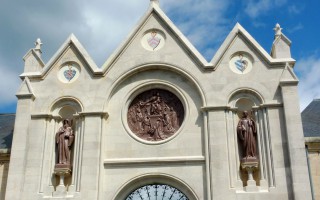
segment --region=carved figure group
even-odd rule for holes
[[[239,121],[237,127],[237,132],[240,139],[242,141],[243,153],[244,158],[248,159],[249,158],[255,159],[256,157],[256,137],[257,133],[256,124],[254,120],[250,117],[247,111],[243,111],[242,116],[242,117]]]
[[[71,120],[69,119],[64,119],[63,122],[63,126],[59,128],[58,132],[57,132],[55,137],[57,148],[57,165],[70,165],[71,161],[71,148],[75,137],[71,125],[72,127]]]
[[[138,95],[129,107],[128,114],[128,123],[130,128],[135,134],[141,138],[154,141],[166,139],[175,133],[179,128],[183,119],[184,115],[184,111],[183,106],[179,99],[174,95],[172,93],[165,90],[157,89],[153,89]]]

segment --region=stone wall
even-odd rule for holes
[[[4,200],[5,198],[5,194],[7,182],[8,172],[9,166],[9,162],[10,154],[8,153],[4,150],[0,150],[0,200]]]
[[[320,200],[320,189],[319,191],[320,185],[320,138],[316,137],[318,138],[306,138],[306,144],[308,152],[309,170],[311,175],[313,187],[313,192],[315,200]]]

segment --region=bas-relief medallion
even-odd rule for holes
[[[127,117],[128,125],[131,130],[135,135],[144,140],[149,141],[161,141],[171,137],[175,134],[180,127],[184,119],[184,108],[181,102],[177,96],[170,92],[166,90],[160,89],[153,89],[144,92],[138,95],[131,103],[128,109]]]
[[[156,30],[150,30],[146,32],[142,38],[141,43],[143,47],[147,50],[152,51],[156,51],[160,49],[164,46],[165,42],[165,36],[161,31],[154,29]]]
[[[230,69],[234,72],[238,74],[245,74],[251,71],[252,69],[252,59],[245,53],[240,52],[233,55],[229,62]]]

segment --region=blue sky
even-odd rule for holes
[[[35,40],[39,37],[43,41],[42,52],[42,57],[45,63],[49,60],[71,33],[74,33],[98,65],[101,66],[108,57],[128,35],[146,11],[149,5],[149,0],[98,0],[94,1],[76,0],[67,0],[43,1],[33,0],[23,1],[1,0],[0,7],[0,73],[2,77],[0,81],[0,113],[14,113],[16,108],[16,99],[15,94],[21,82],[19,76],[23,71],[23,62],[22,58],[29,49],[34,47]],[[299,90],[301,110],[316,98],[320,98],[320,42],[319,13],[320,1],[276,0],[175,0],[160,0],[160,6],[173,22],[186,36],[209,62],[223,41],[236,23],[238,22],[257,40],[266,51],[270,52],[274,36],[273,29],[276,23],[280,24],[284,33],[292,42],[291,50],[292,56],[297,62],[294,69],[300,79]]]

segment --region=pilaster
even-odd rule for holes
[[[283,99],[284,111],[286,130],[288,145],[289,158],[290,162],[291,174],[292,182],[293,196],[295,200],[303,200],[312,199],[311,195],[310,182],[308,174],[308,170],[306,157],[305,152],[304,139],[302,125],[298,99],[297,84],[295,83],[289,84],[284,82],[281,86],[282,97]]]
[[[29,135],[28,131],[31,117],[30,116],[30,112],[33,100],[33,96],[28,94],[24,95],[18,95],[17,109],[14,130],[10,161],[6,194],[6,199],[14,200],[18,200],[22,199],[22,191],[23,191],[26,169],[27,153],[29,148],[28,143],[28,135]]]
[[[101,136],[103,124],[104,117],[104,113],[80,113],[80,116],[83,116],[84,120],[84,128],[83,143],[81,148],[83,148],[83,152],[81,161],[80,166],[81,164],[81,176],[80,185],[81,195],[82,199],[99,199],[99,188],[100,168],[103,167],[103,164],[100,157],[101,153]]]

